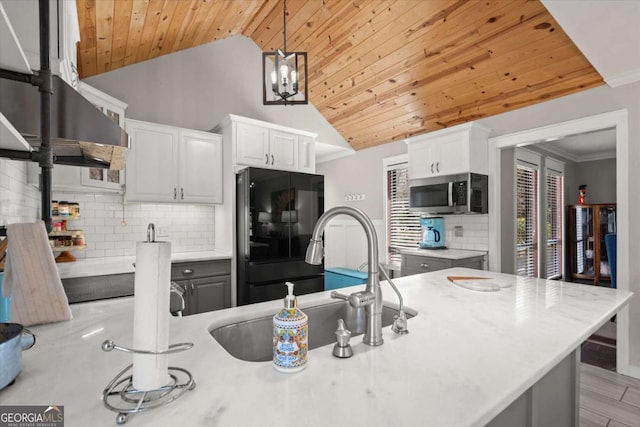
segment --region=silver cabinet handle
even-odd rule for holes
[[[272,153],[271,158],[271,165],[274,165],[274,156]]]
[[[431,173],[434,173],[434,163],[432,163],[431,166]]]
[[[423,268],[427,269],[429,268],[429,264],[423,263],[422,263],[419,265]]]
[[[181,200],[184,200],[184,191],[182,187],[181,190]]]
[[[190,282],[190,291],[192,295],[194,292],[194,286],[193,282]]]
[[[187,268],[182,271],[182,274],[187,275],[193,274],[194,270],[189,268]]]
[[[265,154],[266,161],[265,164],[268,165],[269,163],[269,155],[267,154]]]
[[[439,173],[439,162],[437,162],[436,165],[436,172]]]
[[[173,198],[174,200],[177,199],[177,188],[174,187],[174,193]]]

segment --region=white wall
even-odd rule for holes
[[[4,158],[0,158],[0,225],[6,225],[14,223],[29,222],[35,222],[40,216],[40,194],[38,190],[27,184],[27,162],[9,160]]]
[[[407,153],[407,147],[404,142],[399,141],[357,151],[355,154],[343,158],[318,164],[316,168],[316,172],[325,176],[325,210],[335,206],[346,205],[361,208],[371,219],[384,219],[384,205],[383,198],[385,194],[383,187],[383,169],[382,158],[389,157]],[[357,201],[345,201],[345,194],[364,194],[366,199]]]
[[[241,36],[235,36],[226,39],[185,50],[129,66],[86,79],[87,83],[128,104],[126,115],[130,118],[200,130],[208,131],[219,123],[230,113],[317,133],[319,141],[345,147],[349,146],[344,139],[312,105],[280,106],[262,106],[262,52],[251,39]]]
[[[577,198],[578,186],[583,184],[587,185],[587,203],[595,204],[612,203],[616,203],[616,159],[600,160],[576,163],[574,167],[574,180],[576,184],[573,192],[567,195],[567,204],[575,204]]]

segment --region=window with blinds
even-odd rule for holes
[[[388,258],[389,262],[400,264],[401,260],[401,256],[399,252],[400,248],[416,248],[418,243],[421,239],[421,229],[419,221],[420,215],[409,211],[409,194],[408,165],[405,163],[401,165],[395,165],[387,169],[387,224]]]
[[[562,255],[563,215],[563,177],[561,173],[548,169],[546,171],[546,195],[547,201],[546,224],[546,278],[551,279],[557,279],[562,277],[563,271]]]
[[[538,277],[538,247],[537,243],[538,203],[538,169],[535,167],[529,167],[518,163],[517,168],[516,201],[516,219],[517,223],[516,242],[516,274],[520,276],[533,277]]]

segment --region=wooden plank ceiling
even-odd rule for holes
[[[308,52],[310,101],[356,150],[490,116],[601,85],[603,80],[538,0],[287,0],[287,50]],[[81,77],[87,77],[237,34],[249,37],[265,52],[282,46],[282,0],[77,0],[81,34],[79,60]]]

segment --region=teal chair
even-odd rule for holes
[[[610,269],[611,281],[611,287],[616,289],[616,265],[617,261],[616,252],[616,247],[617,241],[616,234],[606,234],[605,237],[605,245]]]

